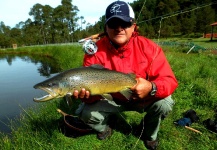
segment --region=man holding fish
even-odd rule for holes
[[[121,1],[116,1],[107,6],[105,17],[106,17],[105,30],[106,36],[105,36],[96,42],[98,49],[96,53],[92,54],[85,54],[83,64],[85,66],[90,66],[94,64],[98,64],[108,69],[129,74],[134,72],[137,83],[131,87],[128,91],[121,91],[117,93],[113,93],[106,98],[99,95],[92,96],[90,91],[82,87],[81,91],[75,90],[73,94],[74,98],[80,98],[84,103],[78,108],[77,112],[82,120],[91,127],[98,132],[97,137],[101,140],[105,139],[112,134],[112,130],[107,123],[110,115],[121,111],[132,110],[147,112],[144,118],[141,122],[141,126],[143,129],[142,136],[145,146],[149,149],[156,149],[158,142],[157,135],[160,126],[161,120],[165,118],[172,109],[174,102],[170,96],[174,92],[178,85],[177,81],[171,68],[161,48],[157,44],[146,38],[138,35],[134,13],[131,6],[125,2]]]
[[[141,129],[140,136],[139,136],[144,143],[147,149],[156,149],[158,142],[157,136],[160,126],[161,120],[165,118],[172,109],[174,102],[170,95],[174,92],[178,85],[177,81],[171,68],[162,50],[157,44],[146,38],[138,35],[137,27],[133,10],[131,6],[122,1],[115,1],[107,7],[105,16],[106,20],[104,34],[105,36],[96,42],[96,45],[90,45],[89,48],[94,48],[98,47],[97,51],[92,49],[88,50],[84,57],[83,65],[84,67],[67,70],[53,77],[35,85],[34,88],[45,90],[48,94],[39,98],[34,98],[34,102],[42,102],[57,98],[66,96],[67,99],[72,97],[76,98],[80,98],[83,102],[76,111],[80,119],[92,128],[98,132],[97,136],[101,141],[112,135],[112,130],[108,123],[109,118],[112,114],[119,113],[122,111],[130,111],[147,112],[140,124]]]

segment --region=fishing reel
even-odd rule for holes
[[[98,48],[95,42],[90,39],[87,40],[86,39],[83,45],[83,50],[86,54],[91,55],[95,54],[96,53]]]
[[[77,42],[82,43],[83,43],[83,50],[86,54],[91,55],[95,54],[96,53],[98,48],[95,42],[100,39],[100,37],[104,36],[106,33],[102,32],[104,33],[100,33],[93,35],[92,35],[89,37],[82,39]]]

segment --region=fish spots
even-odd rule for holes
[[[81,79],[81,77],[79,76],[74,76],[70,77],[70,82],[73,81],[77,81]]]
[[[69,84],[68,83],[67,81],[63,82],[60,82],[59,84],[59,88],[67,88]]]
[[[69,92],[73,93],[75,89],[76,90],[80,91],[83,87],[84,88],[89,91],[90,91],[91,94],[96,95],[108,93],[112,93],[120,91],[124,88],[128,87],[132,87],[132,86],[137,83],[135,79],[125,74],[119,72],[113,71],[106,69],[100,69],[89,67],[83,67],[81,68],[71,69],[53,77],[35,86],[35,87],[39,86],[46,87],[46,91],[51,94],[54,95],[59,95],[63,96],[67,93]],[[46,86],[50,85],[49,90]],[[47,98],[42,98],[40,99],[44,100]],[[54,98],[55,96],[52,97],[52,98],[48,98],[50,99]]]
[[[70,91],[77,89],[77,87],[73,85],[70,85],[70,89],[69,87]]]

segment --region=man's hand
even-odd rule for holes
[[[80,98],[82,99],[86,98],[84,99],[88,99],[90,95],[90,92],[85,90],[83,87],[80,92],[77,90],[76,89],[73,93],[73,97],[76,99]]]
[[[80,92],[77,90],[76,89],[73,93],[73,97],[76,99],[78,99],[78,98],[83,102],[88,103],[92,103],[96,101],[98,101],[103,98],[102,97],[101,95],[96,95],[92,96],[90,95],[90,91],[88,91],[84,88],[82,88]]]
[[[134,85],[131,89],[133,93],[132,96],[133,99],[142,99],[146,97],[147,95],[148,97],[148,95],[152,89],[152,85],[151,82],[145,79],[141,78],[136,78],[137,82],[138,83]]]

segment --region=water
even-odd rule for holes
[[[46,58],[45,59],[39,58],[35,58],[24,56],[0,55],[0,132],[7,133],[11,131],[8,125],[10,121],[9,120],[16,118],[14,117],[19,117],[21,110],[26,108],[30,106],[37,105],[37,103],[33,102],[33,97],[39,97],[45,94],[43,91],[34,89],[33,85],[44,80],[49,77],[53,76],[59,69],[54,66],[55,62],[53,60]]]

